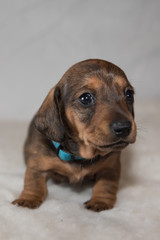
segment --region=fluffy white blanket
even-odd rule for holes
[[[95,213],[85,209],[82,203],[90,198],[91,192],[90,187],[72,188],[69,186],[48,184],[49,192],[48,198],[39,209],[33,210],[17,207],[10,203],[17,197],[22,189],[25,169],[25,165],[22,158],[22,147],[27,129],[27,123],[11,122],[0,122],[0,131],[1,135],[0,140],[0,240],[29,240],[72,239],[80,240],[85,239],[90,240],[114,240],[125,239],[130,240],[145,239],[160,240],[160,112],[159,110],[160,102],[153,102],[151,103],[144,103],[136,104],[136,115],[138,130],[137,142],[132,146],[125,150],[122,156],[122,173],[118,197],[115,207],[111,210],[99,213]]]

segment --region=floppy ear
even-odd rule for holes
[[[34,119],[34,124],[38,131],[39,131],[51,140],[55,140],[57,142],[62,142],[64,137],[64,128],[60,115],[60,102],[61,98],[60,94],[60,90],[57,86],[56,88],[52,88],[41,106]]]

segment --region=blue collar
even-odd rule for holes
[[[61,160],[66,161],[79,160],[83,160],[85,159],[78,156],[74,156],[66,152],[61,149],[61,144],[52,140],[52,142],[57,151],[57,154]]]

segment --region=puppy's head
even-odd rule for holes
[[[120,68],[113,64],[106,61],[90,59],[76,64],[67,71],[57,85],[50,92],[42,105],[35,118],[35,125],[37,129],[51,139],[61,143],[65,143],[69,151],[72,153],[72,145],[76,145],[76,154],[78,154],[84,158],[89,159],[94,157],[98,154],[102,156],[113,151],[119,151],[129,144],[134,142],[136,138],[136,125],[134,121],[134,111],[133,107],[134,97],[134,91],[125,74]],[[68,145],[70,141],[72,144]]]

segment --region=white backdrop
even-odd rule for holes
[[[76,62],[89,58],[100,58],[108,60],[120,66],[126,73],[129,79],[136,89],[136,98],[139,100],[146,100],[156,98],[160,98],[160,82],[159,78],[160,64],[160,0],[154,0],[88,0],[0,0],[0,119],[29,120],[37,110],[49,90],[60,78],[67,69],[69,67]]]

